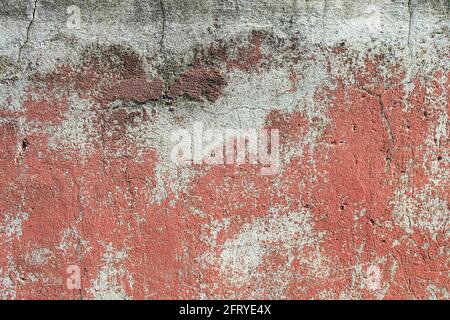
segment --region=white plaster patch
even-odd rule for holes
[[[0,225],[0,233],[3,233],[6,237],[7,240],[11,240],[13,238],[20,238],[22,235],[23,223],[28,220],[29,214],[25,212],[19,212],[16,216],[6,213],[3,214],[3,221]]]
[[[122,262],[126,259],[127,255],[125,250],[115,251],[112,244],[106,245],[106,250],[103,256],[102,260],[104,264],[99,273],[96,279],[92,281],[92,285],[90,291],[94,298],[94,299],[105,300],[121,300],[130,299],[125,292],[123,281],[127,281],[132,285],[132,280],[131,276],[122,264]]]
[[[278,284],[272,287],[272,298],[282,298],[290,280],[299,277],[322,277],[329,273],[326,264],[318,250],[321,235],[314,231],[310,221],[311,217],[310,213],[306,211],[284,214],[272,214],[268,216],[256,219],[253,223],[249,223],[243,226],[239,234],[228,240],[219,248],[213,246],[212,251],[202,257],[206,263],[216,265],[220,270],[224,280],[237,287],[241,287],[251,284],[261,284],[268,281]],[[272,254],[279,254],[286,258],[285,262],[269,277],[258,270],[263,260]],[[309,266],[310,270],[308,274],[296,275],[289,271],[289,267],[295,258]],[[256,289],[251,296],[255,298],[265,289],[261,287]],[[306,246],[314,250],[304,255],[301,250]],[[218,234],[217,222],[212,234]],[[218,249],[220,253],[218,257],[214,254]],[[227,220],[224,228],[228,225]]]

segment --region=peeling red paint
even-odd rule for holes
[[[441,185],[431,185],[433,165],[448,171],[448,164],[429,157],[448,149],[448,136],[437,142],[426,141],[439,123],[439,114],[448,112],[449,74],[438,69],[431,80],[414,79],[413,90],[409,94],[404,85],[405,74],[397,65],[388,66],[388,75],[380,69],[388,64],[382,55],[369,56],[353,74],[328,74],[334,87],[319,87],[313,101],[324,109],[325,120],[298,110],[289,112],[271,109],[263,126],[280,130],[282,149],[298,148],[277,176],[260,176],[258,167],[247,164],[239,167],[196,165],[184,188],[177,191],[169,177],[156,171],[163,161],[154,147],[138,150],[128,130],[150,120],[145,108],[104,108],[115,99],[142,103],[162,100],[164,81],[156,76],[152,81],[143,71],[142,62],[135,54],[109,47],[97,55],[88,55],[79,68],[62,66],[52,74],[36,76],[23,104],[24,112],[6,113],[9,122],[0,124],[1,171],[0,192],[1,225],[6,223],[8,213],[16,217],[27,212],[20,235],[8,236],[4,231],[0,236],[0,267],[7,271],[12,261],[15,271],[9,275],[17,298],[94,298],[103,267],[123,271],[107,275],[109,284],[118,283],[119,293],[134,298],[166,299],[207,297],[230,298],[377,298],[379,293],[367,287],[364,276],[372,265],[380,267],[383,298],[428,298],[430,285],[448,290],[448,236],[442,228],[433,233],[411,221],[410,231],[397,223],[393,205],[398,189],[415,202],[413,210],[426,212],[432,217],[420,192],[432,189],[433,199],[448,203],[450,187],[447,180]],[[80,99],[93,99],[93,132],[86,133],[94,149],[87,156],[69,148],[58,150],[49,145],[50,134],[41,128],[61,124],[68,114],[67,89],[80,93]],[[174,99],[186,96],[195,101],[215,101],[222,95],[225,84],[224,70],[196,65],[179,76],[169,88],[168,97]],[[240,60],[227,60],[228,77],[234,68],[248,73],[262,61],[262,33],[253,33],[250,47],[239,50]],[[226,262],[227,245],[237,240],[258,242],[257,260],[235,266]],[[82,290],[70,291],[64,286],[67,275],[63,266],[78,264],[82,269]],[[32,123],[37,132],[22,132],[16,117]],[[290,69],[291,94],[300,86],[295,70]],[[258,228],[269,237],[255,240],[244,238]],[[165,195],[156,201],[152,195],[163,182]],[[320,133],[312,145],[309,139],[315,131]],[[336,53],[344,56],[349,50],[339,47]],[[283,232],[271,228],[280,221]],[[123,257],[110,258],[123,250]],[[436,296],[443,299],[442,290]]]
[[[138,78],[128,79],[121,81],[110,88],[105,94],[105,99],[108,101],[112,101],[116,99],[120,99],[124,101],[135,101],[139,103],[143,103],[147,102],[151,100],[155,101],[160,100],[163,96],[164,83],[161,79],[151,80],[144,77]]]
[[[237,55],[238,57],[237,59],[229,58],[227,62],[227,67],[230,71],[235,68],[245,71],[249,71],[259,65],[262,60],[263,56],[261,47],[265,36],[262,32],[258,32],[254,31],[250,40],[250,45],[247,47],[241,47],[237,49],[238,53]]]
[[[67,100],[66,96],[58,100],[49,99],[37,100],[33,99],[32,95],[30,93],[24,103],[24,107],[26,110],[25,114],[28,121],[37,121],[43,124],[58,124],[62,122],[65,118],[65,114],[68,109]]]
[[[172,84],[168,92],[168,96],[173,99],[183,96],[187,96],[196,101],[202,101],[205,96],[208,100],[213,102],[218,99],[225,84],[224,78],[220,71],[216,70],[208,70],[201,67],[197,67],[186,71]]]

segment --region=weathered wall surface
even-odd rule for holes
[[[161,0],[74,1],[58,0],[0,0],[0,298],[100,299],[105,298],[149,299],[208,298],[328,299],[332,298],[409,299],[449,298],[449,112],[449,5],[447,1],[387,0],[376,1]],[[279,130],[280,168],[271,174],[261,174],[262,164],[177,164],[170,155],[175,145],[170,136],[182,127],[191,130],[196,123],[219,131],[227,128]],[[79,266],[81,289],[67,287],[68,266]]]

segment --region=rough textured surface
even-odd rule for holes
[[[448,127],[450,74],[449,69],[449,3],[445,0],[318,1],[216,0],[95,0],[1,0],[0,13],[0,298],[99,299],[223,298],[312,299],[448,299],[450,295],[449,264],[450,164]],[[260,165],[176,165],[171,159],[171,133],[199,122],[210,128],[279,129],[281,170],[273,175],[260,175]],[[81,289],[66,287],[67,266],[80,266]],[[77,18],[73,5],[80,9],[79,28],[73,28],[71,19]]]

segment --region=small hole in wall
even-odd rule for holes
[[[442,159],[442,156],[438,156],[437,159],[439,161],[443,160]]]
[[[29,143],[27,139],[26,138],[22,140],[21,147],[23,151],[25,151],[29,145]]]
[[[30,144],[27,139],[23,139],[22,142],[22,150],[26,151],[25,150],[27,149]]]

